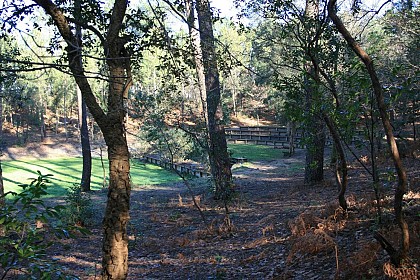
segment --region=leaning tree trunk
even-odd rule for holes
[[[224,127],[222,123],[223,116],[220,104],[220,86],[216,55],[214,43],[215,41],[213,33],[212,18],[210,7],[208,0],[197,0],[196,8],[197,10],[200,33],[202,56],[202,61],[205,72],[206,95],[207,111],[207,123],[209,138],[209,155],[210,167],[215,189],[215,199],[224,199],[228,198],[232,190],[232,176],[229,156],[227,150],[227,145]]]
[[[339,193],[338,197],[340,206],[345,210],[347,210],[347,203],[345,197],[348,181],[348,173],[346,157],[344,151],[343,147],[340,140],[340,136],[332,119],[324,112],[323,115],[324,120],[328,128],[333,139],[336,150],[339,157],[339,163],[340,164],[336,163],[336,177],[337,183],[339,187]],[[340,173],[341,170],[341,175]]]
[[[103,222],[102,273],[102,279],[126,279],[128,274],[128,248],[127,225],[129,218],[129,209],[131,185],[129,176],[130,170],[129,155],[124,124],[124,119],[126,112],[124,105],[124,100],[131,85],[130,57],[124,46],[127,42],[127,37],[122,38],[119,33],[123,27],[122,23],[125,15],[128,3],[126,0],[115,0],[105,38],[99,36],[102,41],[110,76],[108,77],[109,85],[107,108],[107,114],[103,111],[92,90],[80,60],[81,50],[78,46],[77,38],[73,32],[68,20],[60,9],[50,0],[33,0],[51,16],[54,23],[67,45],[66,50],[70,69],[82,93],[83,98],[91,113],[101,130],[108,148],[109,169],[110,175],[107,205]]]
[[[406,192],[407,186],[407,180],[406,173],[401,160],[396,142],[393,134],[393,130],[387,113],[387,109],[385,104],[381,85],[375,70],[372,59],[356,41],[344,25],[340,18],[337,16],[336,9],[336,0],[330,0],[328,3],[328,12],[330,17],[338,30],[352,49],[365,65],[370,77],[377,104],[385,131],[392,158],[394,163],[395,169],[398,176],[398,185],[395,192],[394,205],[394,210],[397,222],[402,232],[401,244],[400,249],[392,254],[390,254],[391,260],[396,266],[400,265],[403,260],[408,258],[409,244],[409,232],[408,225],[403,216],[402,209],[403,196]]]

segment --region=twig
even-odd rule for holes
[[[340,275],[339,266],[338,250],[338,246],[336,244],[335,248],[335,252],[336,264],[336,272],[335,279],[339,279],[339,273]]]

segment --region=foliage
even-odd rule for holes
[[[188,97],[189,93],[183,92],[171,91],[172,81],[167,81],[167,85],[163,86],[163,80],[158,79],[158,83],[154,85],[155,90],[147,93],[147,91],[138,93],[136,102],[141,109],[138,115],[143,122],[139,132],[139,138],[147,142],[150,147],[149,153],[157,153],[168,160],[173,161],[177,161],[187,159],[194,159],[199,161],[203,161],[204,132],[203,128],[204,122],[196,111],[198,106],[192,102],[193,96]],[[154,72],[153,78],[155,79],[156,75],[161,76],[165,71]]]
[[[201,155],[203,154],[200,146],[194,141],[190,135],[180,129],[163,126],[159,126],[156,122],[155,125],[151,124],[143,126],[142,128],[144,135],[148,143],[152,145],[153,149],[152,151],[160,154],[163,158],[168,159],[172,161],[181,161],[187,159],[197,159],[202,160]]]
[[[94,211],[92,201],[89,193],[85,192],[82,192],[80,184],[75,184],[67,190],[67,194],[65,198],[66,205],[63,211],[63,217],[66,222],[67,223],[72,225],[83,226],[91,225],[93,223]]]
[[[20,185],[22,189],[21,193],[8,192],[14,196],[0,211],[0,224],[2,232],[0,236],[0,259],[2,279],[7,274],[13,271],[24,274],[27,279],[71,279],[75,277],[64,274],[54,260],[47,258],[46,252],[53,244],[53,240],[57,238],[67,238],[71,235],[70,233],[74,228],[65,226],[59,221],[63,208],[62,206],[57,206],[51,207],[46,205],[42,199],[47,193],[47,185],[52,174],[42,175],[38,170],[38,177],[29,184]]]

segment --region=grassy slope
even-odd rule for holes
[[[43,174],[53,174],[51,181],[52,185],[50,189],[50,196],[57,196],[65,195],[67,188],[75,183],[79,183],[82,169],[82,157],[76,157],[74,158],[61,158],[47,159],[25,160],[11,160],[2,162],[3,174],[3,178],[5,186],[5,191],[20,191],[19,184],[23,184],[30,183],[30,178],[37,177],[36,171],[38,170]],[[164,183],[179,180],[178,176],[157,166],[132,162],[131,175],[134,185],[147,185]],[[91,186],[94,191],[102,188],[103,174],[100,159],[93,159],[92,164],[92,182]],[[106,173],[108,176],[108,162],[104,161]]]

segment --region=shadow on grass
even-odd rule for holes
[[[81,156],[72,158],[58,158],[48,159],[18,160],[2,161],[3,169],[3,176],[6,183],[6,191],[12,190],[17,192],[20,191],[19,184],[25,184],[30,183],[31,179],[38,176],[36,172],[38,169],[43,174],[53,174],[53,178],[50,178],[51,186],[49,189],[49,197],[56,196],[62,196],[66,194],[66,190],[71,186],[80,182],[80,179],[83,165]],[[172,172],[165,170],[160,167],[136,161],[132,161],[131,172],[131,177],[134,185],[152,185],[180,181],[180,178]],[[100,158],[92,158],[91,190],[97,190],[103,187],[104,176]],[[104,161],[106,181],[108,181],[108,161]]]

